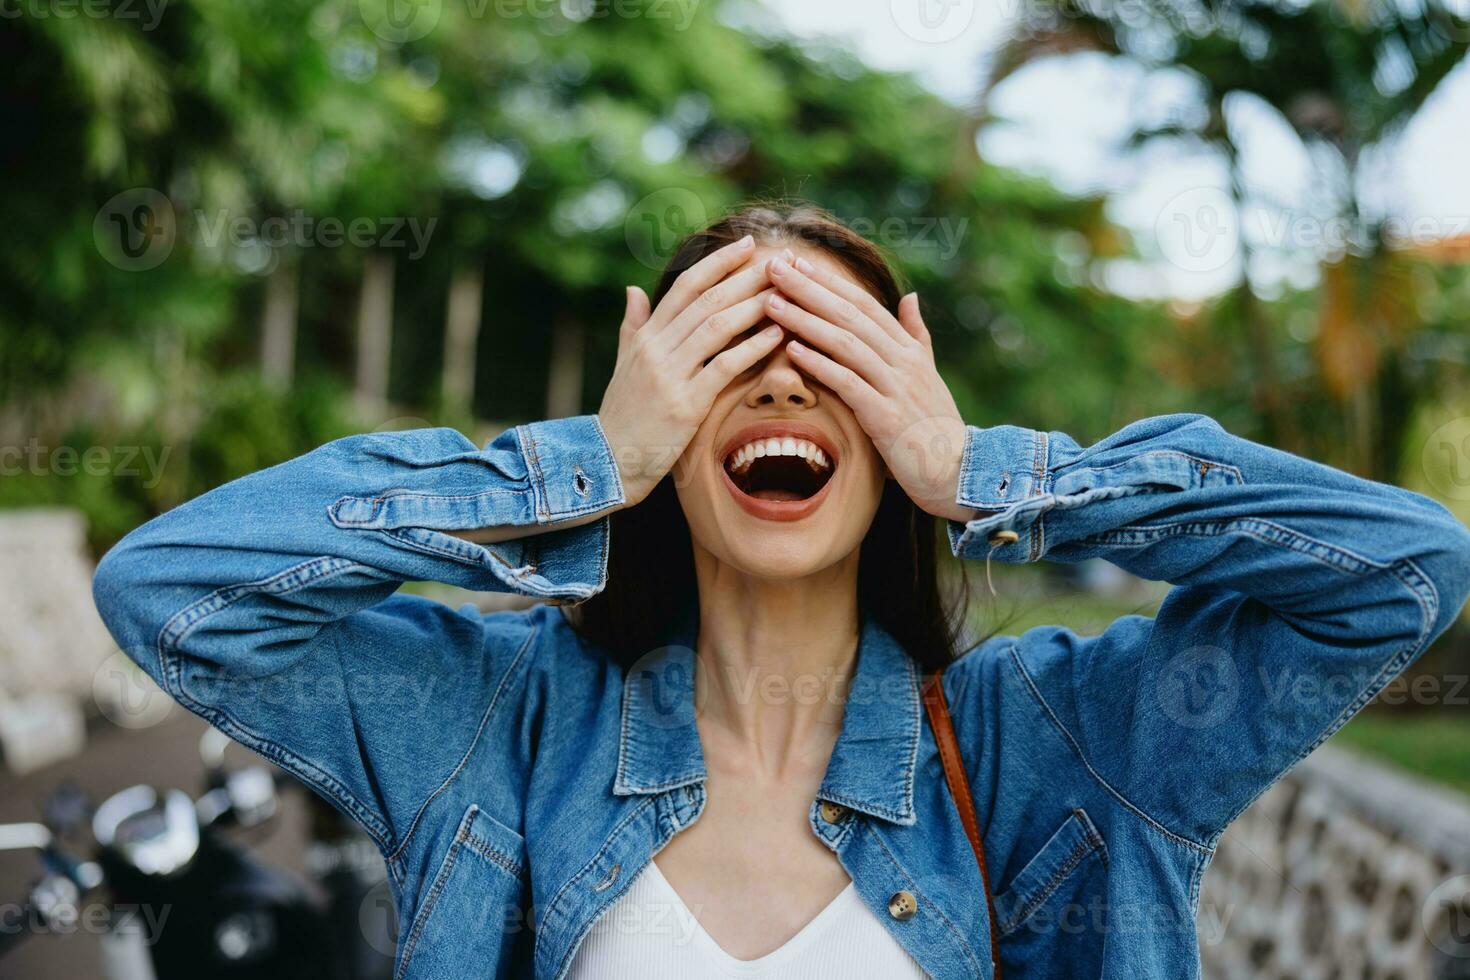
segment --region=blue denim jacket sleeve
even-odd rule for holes
[[[617,468],[594,415],[519,426],[480,449],[455,430],[441,429],[372,434],[341,439],[289,462],[234,481],[167,512],[128,535],[100,561],[94,581],[96,605],[121,647],[175,699],[248,746],[296,773],[364,825],[387,854],[402,845],[419,806],[447,779],[476,736],[487,691],[494,691],[526,641],[524,616],[457,611],[422,598],[392,595],[404,581],[425,580],[544,598],[582,598],[599,591],[605,580],[609,532],[606,519],[558,530],[556,523],[609,509],[625,501]],[[504,526],[545,528],[527,537],[483,547],[446,532]]]
[[[1174,585],[1155,618],[1125,616],[1098,637],[1080,637],[1058,627],[1031,631],[1007,650],[1030,692],[1099,779],[1166,828],[1209,846],[1228,823],[1262,791],[1351,717],[1455,619],[1470,589],[1470,532],[1435,501],[1231,436],[1205,416],[1176,415],[1142,420],[1085,449],[1065,435],[1007,426],[968,430],[958,501],[981,512],[967,524],[949,523],[952,547],[961,557],[1016,562],[1102,558],[1144,578]]]

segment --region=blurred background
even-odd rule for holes
[[[35,820],[55,788],[71,781],[98,796],[139,781],[191,787],[198,724],[143,693],[90,611],[90,564],[133,526],[216,485],[352,432],[444,424],[484,442],[510,424],[595,410],[613,362],[624,283],[650,286],[681,235],[750,197],[796,197],[823,205],[888,251],[920,295],[944,373],[968,422],[1064,430],[1085,444],[1151,413],[1201,411],[1249,438],[1428,494],[1470,519],[1470,4],[1462,0],[1001,0],[802,0],[6,0],[0,4],[0,63],[6,83],[0,259],[0,614],[0,820]],[[1470,976],[1429,924],[1446,884],[1470,869],[1470,743],[1470,629],[1464,620],[1333,740],[1349,775],[1301,788],[1218,872],[1220,905],[1265,911],[1224,922],[1205,955],[1215,975],[1303,977],[1338,935],[1366,976]],[[1318,861],[1288,847],[1301,799],[1337,800],[1350,786],[1400,805],[1351,804],[1375,847],[1424,836],[1403,814],[1449,807],[1402,911],[1393,885],[1327,880],[1350,846]],[[1121,613],[1152,610],[1159,590],[1103,569],[996,569],[997,592],[976,614],[1011,631],[1044,620],[1094,630]],[[47,939],[0,963],[0,976],[76,976],[85,939]],[[24,889],[35,860],[0,854],[1,902]],[[1370,925],[1396,914],[1410,924],[1380,936]]]

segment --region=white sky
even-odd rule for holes
[[[1317,178],[1285,124],[1265,107],[1247,102],[1232,108],[1250,186],[1273,207],[1236,216],[1224,195],[1224,168],[1207,158],[1166,150],[1128,158],[1116,150],[1134,118],[1190,103],[1187,79],[1146,77],[1140,71],[1098,56],[1038,64],[1009,80],[992,94],[990,110],[1006,121],[991,128],[980,146],[986,159],[1046,176],[1070,191],[1109,191],[1113,218],[1134,232],[1148,261],[1113,268],[1108,283],[1124,294],[1199,297],[1225,289],[1239,278],[1241,233],[1254,246],[1256,282],[1310,284],[1315,277],[1316,242],[1333,237],[1335,229],[1312,219]],[[928,87],[954,102],[973,106],[985,75],[985,57],[1002,40],[1019,0],[767,0],[767,10],[795,35],[843,40],[875,67],[915,72]],[[1364,200],[1373,210],[1399,218],[1416,235],[1436,238],[1470,233],[1470,66],[1462,63],[1418,116],[1393,151],[1368,169]]]

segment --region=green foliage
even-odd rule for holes
[[[1470,719],[1463,713],[1428,713],[1413,715],[1370,708],[1352,720],[1334,736],[1333,742],[1394,764],[1401,768],[1470,794]]]
[[[613,361],[624,283],[651,285],[676,236],[750,197],[798,195],[826,206],[888,250],[922,298],[944,372],[967,419],[1064,429],[1087,441],[1145,413],[1207,410],[1235,429],[1331,459],[1349,411],[1324,394],[1313,329],[1315,292],[1252,301],[1247,290],[1193,309],[1127,301],[1103,288],[1105,265],[1131,251],[1097,198],[1076,198],[976,159],[973,114],[939,100],[908,77],[869,69],[844,50],[736,25],[749,9],[731,2],[530,6],[444,3],[427,34],[394,41],[367,0],[173,0],[155,25],[126,17],[0,18],[14,120],[9,132],[7,222],[26,233],[0,239],[0,422],[46,439],[166,444],[174,454],[159,485],[146,489],[113,479],[7,481],[5,500],[73,502],[94,516],[102,538],[209,486],[308,449],[333,435],[382,420],[355,418],[348,398],[364,252],[372,246],[395,259],[390,414],[440,420],[446,293],[456,270],[485,270],[474,414],[448,421],[509,423],[543,414],[554,336],[585,342],[583,408],[594,408]],[[1001,74],[1050,51],[1096,46],[1204,78],[1212,105],[1237,89],[1283,107],[1321,78],[1361,144],[1391,132],[1443,75],[1454,48],[1409,21],[1355,21],[1335,5],[1221,4],[1216,30],[1193,30],[1169,7],[1150,5],[1143,25],[1119,27],[1113,5],[1095,3],[1032,31],[1007,52]],[[1384,364],[1379,456],[1412,465],[1410,440],[1430,406],[1444,406],[1464,359],[1464,270],[1417,267],[1403,281],[1416,328]],[[138,187],[166,198],[176,226],[172,250],[146,270],[109,258],[97,236],[109,200]],[[268,277],[279,268],[298,270],[296,373],[319,381],[279,393],[253,378]],[[379,234],[410,220],[425,233],[424,249],[325,241],[321,227],[364,222]],[[1376,95],[1362,87],[1396,37],[1412,54],[1412,84]],[[1260,373],[1273,363],[1299,442],[1277,426]],[[1219,113],[1205,113],[1199,131],[1178,123],[1169,137],[1220,143]],[[274,219],[299,224],[304,237],[257,235]],[[1346,147],[1342,137],[1302,126],[1304,137]],[[1264,318],[1264,341],[1247,327]]]

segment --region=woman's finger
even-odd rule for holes
[[[661,329],[672,321],[704,291],[722,280],[748,261],[753,249],[753,237],[748,235],[713,252],[682,272],[654,311],[649,323],[656,329]]]
[[[919,300],[917,293],[911,292],[900,301],[898,321],[906,332],[925,347],[929,348],[932,344],[930,335],[922,319]]]
[[[774,350],[785,334],[779,326],[772,325],[735,345],[712,358],[695,377],[693,383],[704,403],[710,403],[734,380]]]
[[[738,337],[757,325],[767,317],[767,300],[777,292],[768,286],[759,292],[712,315],[694,329],[682,344],[670,354],[671,362],[683,365],[691,374],[706,362],[720,353]]]
[[[625,288],[625,311],[619,330],[619,356],[625,350],[632,335],[648,322],[651,315],[650,302],[645,292],[638,286],[630,285]]]
[[[885,390],[887,378],[892,369],[886,361],[853,332],[834,325],[776,293],[766,301],[766,310],[771,319],[806,341],[810,346],[826,352],[835,360],[860,375],[875,389]]]
[[[798,259],[795,263],[797,270],[830,290],[835,294],[851,302],[889,335],[899,340],[905,339],[906,331],[882,303],[868,291],[856,283],[841,276],[823,270],[804,259]]]
[[[660,341],[667,350],[673,350],[682,344],[712,318],[722,315],[726,310],[759,294],[770,286],[764,262],[748,268],[743,269],[714,284],[705,290],[689,304],[660,332]]]
[[[894,338],[876,324],[852,301],[839,296],[790,264],[774,259],[768,264],[771,281],[785,294],[808,311],[836,326],[852,332],[877,353],[886,359],[895,355],[898,349]]]
[[[865,413],[874,413],[884,397],[855,372],[822,353],[794,340],[786,343],[786,350],[797,367],[837,394],[858,415],[860,423]]]

